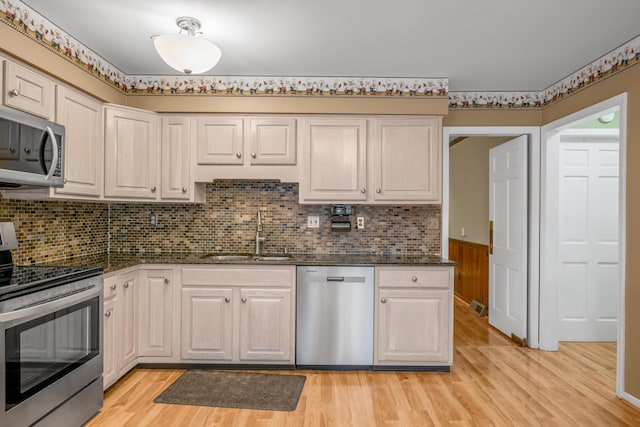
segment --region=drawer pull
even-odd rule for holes
[[[255,152],[252,152],[251,155],[251,157],[255,159],[257,156]]]
[[[186,193],[187,192],[187,188],[186,187],[182,187],[182,193]]]
[[[123,288],[128,288],[129,286],[129,282],[126,282],[123,286],[125,287]]]
[[[248,298],[244,297],[241,299],[242,303],[246,303],[247,301],[247,299]]]
[[[117,285],[116,284],[112,284],[110,287],[111,290],[116,290]]]
[[[17,89],[13,89],[9,91],[9,95],[12,96],[19,96],[20,94],[20,93]]]
[[[228,297],[225,297],[224,300],[227,304],[228,303],[232,300]]]
[[[165,277],[164,279],[164,283],[167,284],[170,282],[169,278]]]
[[[105,315],[105,317],[109,318],[111,315],[111,311],[107,311],[104,315]]]
[[[386,298],[382,298],[381,300],[381,304],[382,302],[383,304],[387,302],[387,299]]]
[[[417,282],[418,278],[416,276],[412,276],[411,278],[412,282]]]
[[[236,155],[236,157],[240,159],[242,156],[243,155],[239,152],[237,152]]]

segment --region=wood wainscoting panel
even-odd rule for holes
[[[454,274],[454,291],[457,296],[469,303],[474,299],[488,307],[488,285],[489,281],[488,272],[488,246],[481,244],[455,239],[449,239],[449,258],[457,263]]]

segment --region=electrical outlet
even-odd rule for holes
[[[427,229],[430,230],[436,230],[440,228],[440,225],[439,218],[435,217],[430,217],[428,218],[427,219]]]
[[[308,228],[319,228],[319,222],[320,224],[319,217],[320,216],[308,216],[307,227]]]
[[[359,229],[364,229],[364,217],[357,217],[357,223],[356,228]]]
[[[150,224],[153,226],[157,226],[157,215],[155,214],[151,214],[150,217]]]

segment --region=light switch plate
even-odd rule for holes
[[[319,228],[319,216],[308,216],[307,227],[308,228]]]

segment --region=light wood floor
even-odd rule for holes
[[[469,311],[464,303],[455,301],[455,325],[454,364],[450,373],[295,371],[308,376],[296,412],[281,412],[154,404],[153,399],[183,373],[179,370],[134,370],[106,392],[103,411],[88,424],[92,427],[143,426],[373,426],[411,427],[417,426],[640,426],[640,410],[615,397],[616,348],[614,343],[562,343],[559,352],[547,352],[516,347],[502,335],[487,325],[486,318],[481,319]]]

